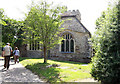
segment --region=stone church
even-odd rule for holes
[[[64,60],[69,61],[85,62],[89,62],[90,60],[91,54],[91,50],[89,42],[89,39],[91,36],[90,32],[89,32],[81,22],[81,15],[79,11],[80,10],[74,10],[72,11],[67,11],[63,14],[61,16],[61,20],[65,20],[63,24],[62,24],[60,28],[64,28],[64,31],[60,33],[62,34],[60,36],[64,38],[64,40],[62,40],[61,44],[57,44],[54,48],[49,51],[48,50],[48,55],[49,59],[52,59],[64,61]],[[43,52],[36,48],[33,47],[36,47],[32,45],[28,45],[27,48],[27,56],[32,57],[40,58],[41,57],[42,59],[43,55]]]

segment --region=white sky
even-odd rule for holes
[[[97,18],[101,16],[101,12],[107,9],[108,5],[108,2],[112,0],[52,0],[50,1],[55,1],[55,5],[57,2],[57,4],[59,3],[67,6],[68,8],[68,10],[77,10],[77,8],[80,12],[81,14],[81,18],[82,20],[81,21],[86,28],[93,34],[93,33],[95,30],[95,22]],[[31,2],[31,0],[0,0],[0,8],[3,8],[5,11],[5,13],[8,17],[13,18],[19,20],[23,19],[24,17],[24,13],[28,12],[27,11],[27,4],[28,6]]]

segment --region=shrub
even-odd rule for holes
[[[101,17],[96,20],[96,29],[97,29],[93,37],[92,38],[93,47],[95,51],[95,55],[92,60],[93,64],[92,62],[92,67],[91,74],[94,78],[95,79],[102,82],[102,83],[107,84],[107,83],[114,84],[119,84],[120,82],[120,75],[119,77],[120,73],[120,2],[118,1],[117,3],[111,6],[110,5],[108,9],[106,9],[108,10],[103,12]]]

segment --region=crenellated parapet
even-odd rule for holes
[[[76,17],[80,22],[81,20],[81,15],[79,11],[80,10],[71,10],[64,12],[61,16],[61,18],[68,17]]]

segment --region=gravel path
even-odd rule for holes
[[[0,83],[3,82],[44,82],[40,79],[39,78],[39,77],[31,72],[31,71],[23,67],[20,63],[14,64],[14,62],[12,59],[10,62],[10,66],[9,70],[1,70],[3,69],[3,65],[4,63],[3,59],[0,59]]]

